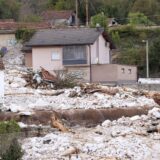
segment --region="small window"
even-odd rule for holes
[[[125,68],[121,68],[122,73],[125,73]]]
[[[131,74],[132,72],[132,70],[130,69],[128,69],[128,73]]]
[[[57,52],[52,52],[51,56],[51,60],[60,60],[60,54]]]

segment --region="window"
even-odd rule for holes
[[[125,68],[121,68],[122,73],[125,73]]]
[[[60,60],[60,54],[57,52],[52,52],[51,55],[51,60]]]
[[[63,64],[66,65],[81,64],[87,64],[87,57],[86,50],[86,46],[65,46],[63,49]]]
[[[131,74],[132,72],[132,70],[130,69],[128,69],[128,73]]]

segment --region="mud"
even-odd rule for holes
[[[0,114],[0,121],[5,121],[14,119],[15,120],[19,122],[22,122],[29,125],[33,124],[40,125],[38,124],[46,125],[50,125],[50,122],[52,114],[56,114],[56,116],[64,121],[67,125],[72,126],[78,125],[82,126],[91,127],[95,126],[101,123],[107,119],[112,120],[116,120],[122,117],[123,116],[127,117],[131,117],[137,115],[141,115],[146,114],[149,112],[147,111],[151,109],[150,107],[139,107],[135,108],[125,108],[97,109],[73,109],[67,110],[47,111],[35,111],[33,115],[29,116],[19,115],[18,113],[4,112],[6,113],[2,112]]]
[[[79,125],[86,126],[90,127],[95,126],[101,123],[107,119],[112,120],[116,120],[124,116],[125,117],[131,117],[137,115],[141,115],[145,114],[146,115],[151,108],[149,107],[142,107],[138,108],[126,108],[108,109],[92,109],[84,110],[80,109],[74,110],[68,110],[64,111],[64,110],[57,113],[62,117],[60,118],[67,120],[65,121],[70,122],[70,125]]]

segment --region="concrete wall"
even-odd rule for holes
[[[16,41],[15,36],[15,34],[0,34],[0,47],[6,46],[4,47],[13,46],[14,45]]]
[[[75,74],[77,78],[82,81],[86,82],[90,82],[90,67],[89,66],[85,66],[73,67],[69,66],[71,67],[65,67],[65,68],[67,72],[73,74],[74,76]]]
[[[0,107],[4,102],[4,71],[1,71],[0,69]]]
[[[102,35],[100,35],[98,39],[97,39],[93,45],[91,45],[91,63],[94,64],[109,64],[110,62],[110,53],[109,53],[110,51],[109,44],[106,44],[106,42]]]
[[[45,68],[46,69],[50,71],[57,70],[61,70],[63,69],[62,54],[62,47],[34,47],[32,50],[32,56],[33,70],[37,70],[41,67],[40,66]],[[52,60],[52,53],[54,53],[54,52],[58,53],[60,58],[56,60]]]
[[[91,69],[92,71],[92,82],[113,83],[119,84],[128,83],[135,83],[137,80],[137,68],[134,66],[119,65],[115,64],[103,64],[99,65],[92,65]],[[122,72],[121,68],[123,68],[125,72]],[[128,72],[129,69],[131,69],[131,73]]]
[[[110,64],[106,64],[106,65],[101,64],[99,65],[93,65],[91,66],[92,78],[92,82],[110,82],[117,81],[117,65]]]
[[[32,53],[25,53],[25,66],[30,68],[31,66],[32,68]]]
[[[118,80],[121,84],[121,81],[123,83],[124,82],[131,81],[136,82],[137,80],[137,67],[135,66],[121,65],[117,65],[118,69]]]

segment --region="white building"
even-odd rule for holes
[[[1,57],[0,60],[0,106],[2,106],[4,102],[4,67],[3,62]]]

